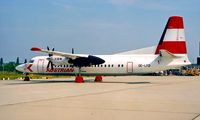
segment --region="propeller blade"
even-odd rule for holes
[[[47,45],[47,50],[50,51],[49,45],[48,47]],[[53,54],[48,54],[49,57],[53,56]],[[52,51],[56,50],[54,49],[53,47]]]
[[[55,69],[54,68],[54,66],[52,62],[51,63],[51,70]]]
[[[47,68],[49,68],[50,64],[50,60],[47,65]]]
[[[51,58],[48,59],[49,61],[47,65],[48,70],[49,68],[50,66],[52,71],[53,69],[53,61],[52,63]],[[50,58],[51,56],[52,58],[53,54],[48,54]],[[47,50],[50,51],[49,45],[48,47],[47,45]],[[56,50],[54,49],[53,47],[52,51]]]
[[[48,70],[51,66],[51,70],[55,69],[54,68],[53,62],[51,61],[49,61],[47,65]]]

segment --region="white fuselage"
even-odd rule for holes
[[[141,54],[137,55],[96,55],[96,56],[101,58],[106,61],[105,62],[104,64],[87,66],[81,68],[81,74],[84,75],[127,75],[140,74],[153,73],[165,70],[174,68],[178,68],[182,66],[189,65],[190,63],[188,59],[187,60],[187,56],[174,59],[161,59],[163,58],[158,55],[152,54]],[[73,65],[68,63],[67,59],[64,58],[66,57],[57,56],[53,56],[54,69],[47,68],[48,60],[47,61],[48,56],[39,56],[37,57],[32,58],[32,63],[28,63],[20,65],[18,68],[19,71],[27,72],[28,73],[49,74],[57,74],[70,75],[74,75],[78,74],[78,68],[73,66]]]
[[[32,47],[30,51],[40,52],[48,54],[50,56],[39,56],[32,59],[30,63],[23,64],[16,67],[17,70],[23,72],[45,74],[57,74],[74,75],[78,74],[89,75],[127,75],[140,74],[153,73],[165,70],[177,68],[191,64],[187,56],[186,40],[185,39],[183,19],[181,16],[170,16],[162,34],[159,42],[156,47],[151,47],[120,53],[113,55],[94,55],[78,54],[62,52],[58,51],[54,51],[54,47],[51,51],[47,46],[47,50],[36,47]],[[74,67],[78,65],[80,67]]]

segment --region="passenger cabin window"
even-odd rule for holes
[[[118,64],[118,67],[124,67],[124,65],[122,64]]]

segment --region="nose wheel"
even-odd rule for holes
[[[25,76],[24,81],[30,81],[30,78],[28,73],[25,73]]]

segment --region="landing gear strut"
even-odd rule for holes
[[[81,67],[78,68],[78,73],[75,79],[75,82],[78,83],[84,83],[84,80],[82,76],[81,75]],[[95,82],[102,82],[102,76],[98,75],[100,76],[96,76],[95,78]]]
[[[30,81],[30,77],[28,75],[30,74],[26,73],[25,72],[25,76],[24,81]]]
[[[76,76],[75,81],[77,83],[84,83],[84,80],[82,76],[81,75],[81,67],[79,67],[78,75]]]

